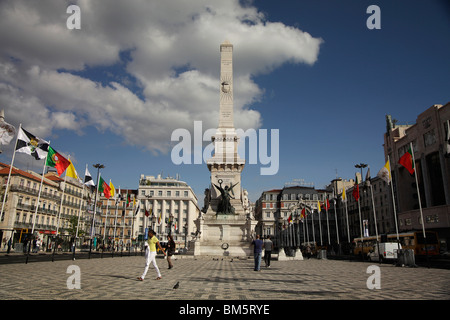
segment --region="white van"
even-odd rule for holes
[[[387,243],[383,243],[375,244],[368,254],[368,259],[371,261],[379,261],[392,260],[397,259],[398,255],[398,249],[402,249],[401,244],[396,243],[392,242],[385,242]],[[378,245],[379,247],[379,252],[378,249]]]

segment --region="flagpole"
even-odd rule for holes
[[[13,153],[12,159],[8,176],[8,179],[6,184],[4,196],[2,206],[1,212],[1,216],[3,219],[5,212],[4,214],[4,210],[7,194],[9,189],[9,185],[10,183],[12,170],[15,158],[16,151],[18,140],[19,133],[22,125],[20,122],[19,126],[19,130],[17,134],[16,141]],[[11,230],[11,234],[10,238],[12,238],[14,230]]]
[[[303,228],[303,238],[304,242],[303,243],[307,242],[306,241],[306,237],[305,224],[306,214],[305,216],[302,220]]]
[[[93,230],[95,233],[95,217],[96,213],[97,197],[99,184],[100,176],[101,175],[99,171],[100,170],[100,166],[98,166],[97,171],[97,183],[94,201],[94,207],[93,218],[91,226],[90,235],[90,244],[89,255],[89,259],[90,259],[92,248],[92,236]]]
[[[65,175],[62,195],[61,198],[60,207],[57,220],[57,225],[56,234],[55,245],[58,238],[59,227],[60,219],[61,212],[63,208],[63,200],[65,192],[67,177],[67,172]],[[56,246],[54,246],[52,256],[52,262],[54,262],[54,257],[56,249]],[[68,157],[69,163],[70,161],[70,154]]]
[[[78,215],[76,232],[74,240],[73,251],[73,260],[75,260],[75,255],[76,243],[78,236],[79,227],[80,221],[80,216],[82,209],[83,199],[85,192],[85,184],[83,183],[82,195],[81,199],[80,204]],[[86,164],[86,168],[87,170],[87,166]],[[86,175],[85,173],[85,177],[86,179]],[[85,171],[86,173],[86,170]]]
[[[338,222],[337,217],[336,206],[337,202],[335,198],[333,201],[334,205],[335,218],[336,224],[336,228],[337,242],[338,246],[340,243],[339,237],[338,226]]]
[[[347,201],[346,198],[344,202],[345,206],[346,219],[347,227],[347,231],[348,241],[349,245],[351,243],[350,236],[349,224],[348,215]]]
[[[313,214],[314,216],[314,212],[313,210],[315,209],[311,209],[312,226],[313,239],[315,250],[316,248],[316,244],[315,233]]]
[[[128,189],[126,189],[127,191],[126,190],[125,206],[123,218],[122,233],[122,240],[121,253],[121,257],[123,254],[124,240],[125,240],[124,236],[125,226],[125,220],[127,207],[128,195]]]
[[[391,187],[392,198],[393,206],[394,218],[396,230],[397,239],[398,245],[398,249],[400,249],[400,243],[399,236],[398,225],[396,209],[394,193],[393,185],[393,181],[391,173],[390,159],[388,154],[387,158],[388,158],[389,167],[389,171],[388,173],[390,178],[389,180]]]
[[[415,166],[415,162],[414,151],[413,147],[412,142],[410,142],[410,146],[412,155],[412,163],[414,167],[415,180],[416,184],[417,191],[419,204],[419,208],[421,217],[422,228],[425,245],[426,256],[428,264],[428,268],[429,267],[429,263],[426,235],[425,231],[425,227],[423,218],[423,214],[422,209],[421,200],[418,182],[417,175],[417,170]]]
[[[326,211],[327,223],[328,240],[328,245],[330,245],[331,244],[330,235],[329,223],[328,208],[328,204],[329,202],[327,201],[329,196],[325,195],[326,198],[324,202],[325,204]],[[325,202],[326,200],[326,203]]]
[[[33,236],[34,235],[35,223],[37,213],[39,205],[40,198],[41,194],[44,177],[46,166],[47,159],[48,157],[48,152],[44,161],[43,172],[42,171],[41,181],[38,194],[35,211],[33,215],[33,219],[32,230],[31,235]],[[31,242],[27,251],[26,263],[27,265],[28,261],[31,245],[32,244]],[[50,146],[50,141],[48,143]]]
[[[117,221],[117,217],[118,212],[117,208],[118,204],[117,203],[119,198],[119,202],[121,197],[120,192],[120,185],[119,188],[119,195],[117,198],[117,193],[115,193],[116,198],[115,201],[115,218],[114,227],[113,240],[112,257],[114,256],[115,246],[116,231]]]
[[[323,244],[322,238],[321,223],[321,211],[320,213],[318,209],[318,214],[319,226],[320,238],[321,248]]]
[[[371,195],[373,211],[374,219],[375,230],[377,243],[378,251],[379,255],[380,253],[379,241],[378,234],[377,226],[376,211],[374,202],[373,191],[373,186],[370,184]],[[381,263],[381,259],[379,259],[380,264]]]

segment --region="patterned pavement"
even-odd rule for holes
[[[0,285],[0,300],[136,300],[236,300],[342,300],[450,300],[450,270],[419,267],[413,268],[353,261],[312,259],[300,261],[273,261],[270,268],[262,267],[260,272],[253,271],[253,259],[240,259],[186,258],[174,260],[174,269],[167,270],[167,261],[158,256],[157,262],[162,274],[162,280],[154,280],[157,274],[151,265],[146,278],[143,282],[135,280],[142,273],[144,266],[144,256],[126,256],[46,262],[34,262],[26,264],[0,264],[1,287]],[[369,289],[367,285],[368,279],[376,274],[367,269],[372,265],[379,267],[379,279],[380,289]],[[79,283],[81,288],[68,289],[72,286]],[[69,270],[74,267],[79,269],[78,273]],[[179,281],[179,289],[172,288]],[[79,282],[74,280],[79,273]]]

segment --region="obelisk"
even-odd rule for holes
[[[210,174],[210,187],[205,190],[205,202],[202,210],[203,214],[196,220],[197,232],[197,238],[191,244],[190,253],[196,255],[225,256],[251,256],[250,245],[256,223],[249,211],[246,198],[247,192],[242,188],[241,173],[246,162],[239,157],[238,150],[239,137],[234,126],[233,111],[233,46],[230,42],[226,41],[220,45],[220,77],[219,88],[220,96],[219,119],[218,127],[212,139],[215,148],[213,157],[206,161]]]
[[[219,121],[218,127],[215,134],[212,138],[215,148],[213,157],[207,160],[207,166],[211,173],[211,189],[212,210],[218,214],[243,214],[241,194],[242,193],[241,174],[246,161],[240,158],[238,152],[239,137],[236,132],[234,125],[233,108],[234,110],[233,89],[233,46],[230,42],[226,41],[220,45],[220,86],[219,90],[220,94]],[[219,197],[223,197],[223,192],[226,186],[230,190],[232,208],[232,212],[223,212],[220,207],[220,201]]]

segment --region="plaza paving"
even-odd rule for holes
[[[353,261],[312,259],[300,261],[272,261],[271,268],[262,267],[260,272],[253,271],[253,259],[239,259],[187,258],[174,260],[174,269],[167,270],[167,261],[159,257],[157,262],[162,274],[162,280],[154,280],[157,274],[151,265],[146,279],[142,282],[135,279],[142,274],[145,258],[141,256],[103,258],[40,262],[34,262],[26,264],[0,264],[1,285],[0,300],[41,300],[46,299],[69,300],[139,300],[143,299],[178,300],[333,300],[341,299],[350,300],[450,300],[450,270],[438,269],[399,267],[387,264],[377,264]],[[368,289],[367,282],[372,273],[367,273],[367,269],[371,264],[380,267],[380,289]],[[81,289],[68,289],[67,280],[74,274],[67,272],[70,265],[79,266]],[[179,288],[174,291],[173,286],[179,281]]]

